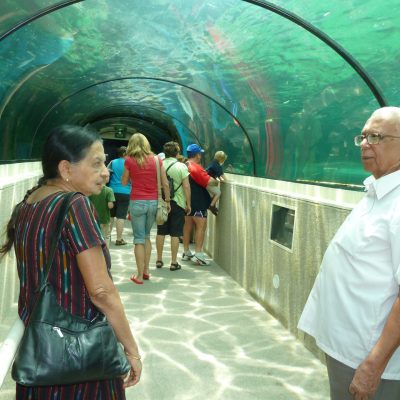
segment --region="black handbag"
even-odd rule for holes
[[[110,379],[126,375],[131,367],[120,344],[106,318],[101,312],[91,321],[75,316],[67,311],[57,303],[54,291],[48,279],[58,241],[61,235],[62,223],[68,209],[70,200],[74,193],[69,193],[64,197],[57,220],[57,233],[53,237],[53,241],[50,248],[50,256],[45,271],[45,279],[40,288],[37,298],[15,358],[12,368],[12,378],[21,385],[30,386],[62,385],[96,380]]]

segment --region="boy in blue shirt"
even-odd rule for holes
[[[222,151],[216,151],[214,158],[210,165],[206,169],[207,173],[212,177],[220,182],[226,181],[226,178],[224,174],[223,165],[227,158],[227,154]],[[207,189],[212,199],[211,203],[209,208],[212,213],[217,216],[219,210],[216,205],[221,196],[221,192],[219,184],[217,186],[213,185],[207,185]]]

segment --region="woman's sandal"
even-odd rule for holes
[[[181,269],[181,265],[178,264],[180,263],[171,263],[170,267],[170,271],[175,271]]]
[[[147,274],[143,273],[143,280],[150,280],[150,274]]]
[[[143,283],[143,281],[139,281],[133,274],[130,278],[131,281],[139,285],[142,285]]]
[[[162,260],[157,260],[156,263],[156,267],[158,268],[162,268],[164,264]]]

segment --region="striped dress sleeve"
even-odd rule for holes
[[[68,219],[66,225],[66,232],[72,250],[74,254],[78,254],[86,250],[96,246],[101,246],[105,243],[102,239],[101,231],[94,214],[94,209],[88,197],[78,193],[73,199],[68,214]]]

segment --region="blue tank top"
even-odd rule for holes
[[[131,184],[126,185],[122,185],[121,179],[124,171],[124,167],[125,159],[123,158],[119,158],[111,161],[109,168],[113,171],[111,175],[111,178],[108,186],[116,193],[123,194],[130,194],[131,190]]]

